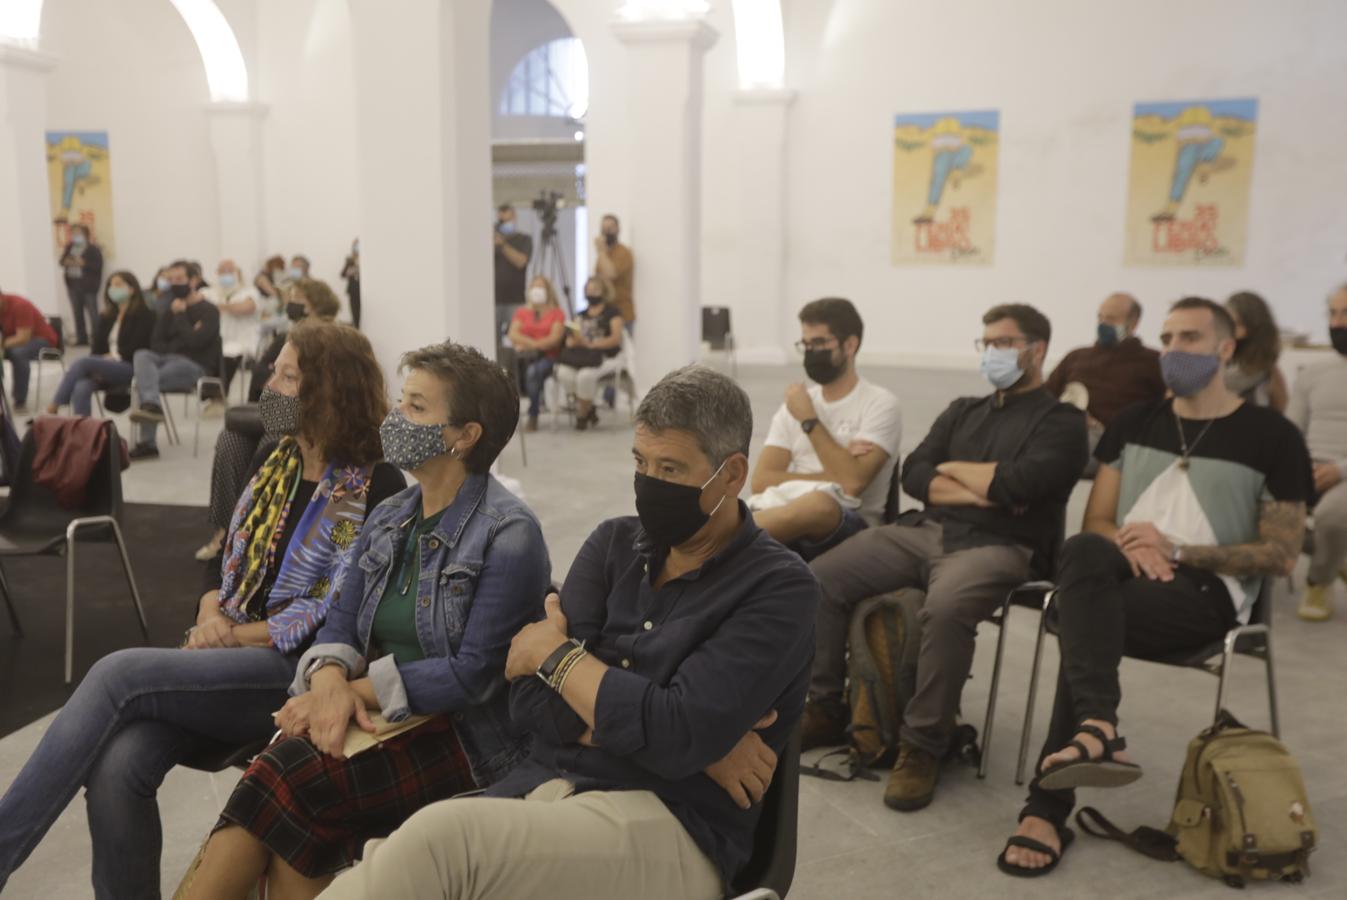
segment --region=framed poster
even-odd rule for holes
[[[89,228],[92,241],[98,245],[107,259],[115,256],[115,238],[113,225],[108,132],[72,131],[48,131],[46,135],[46,150],[55,252],[58,256],[68,241],[72,224],[83,224]]]
[[[995,110],[901,115],[895,116],[893,156],[892,262],[896,265],[919,263],[987,265],[993,261],[999,126],[999,113]]]
[[[1125,262],[1130,265],[1157,266],[1171,265],[1240,266],[1244,259],[1257,114],[1257,99],[1137,103],[1134,109],[1127,205]]]

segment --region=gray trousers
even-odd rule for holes
[[[1342,481],[1327,491],[1320,499],[1313,510],[1314,528],[1314,549],[1308,574],[1309,582],[1316,585],[1330,585],[1347,566],[1347,481]]]
[[[977,625],[1000,606],[1009,590],[1028,579],[1031,550],[1024,546],[993,545],[944,553],[941,525],[933,521],[914,525],[898,524],[866,529],[813,561],[811,566],[821,586],[823,595],[816,622],[817,641],[810,692],[813,699],[841,701],[845,685],[847,633],[852,612],[863,599],[903,588],[924,589],[927,598],[920,614],[922,628],[915,693],[904,711],[900,739],[936,756],[944,755],[953,727],[962,689],[971,669]]]

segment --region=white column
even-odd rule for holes
[[[260,126],[267,107],[254,103],[213,103],[206,107],[211,144],[214,157],[219,221],[219,240],[218,257],[234,259],[244,272],[254,271],[261,261],[265,237],[264,230]]]
[[[404,351],[450,338],[493,355],[494,312],[491,229],[494,218],[490,194],[489,4],[473,0],[350,0],[355,66],[355,101],[362,291],[366,311],[362,321],[396,393],[396,361]]]
[[[794,325],[798,308],[807,298],[789,296],[785,285],[786,163],[786,117],[795,92],[781,89],[755,89],[735,92],[735,130],[738,155],[740,246],[739,290],[731,305],[732,319],[740,361],[767,364],[786,363],[789,345],[798,339]]]
[[[47,73],[55,66],[56,58],[46,53],[0,44],[0,289],[26,296],[47,314],[56,314],[66,306],[60,298],[53,238],[45,146],[47,118]]]
[[[700,219],[703,56],[718,34],[700,19],[670,21],[614,22],[614,34],[628,49],[628,98],[622,127],[626,130],[631,168],[630,215],[622,227],[630,236],[635,256],[634,296],[636,308],[637,373],[642,390],[649,387],[666,373],[696,360],[700,354]]]

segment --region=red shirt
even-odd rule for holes
[[[28,300],[18,295],[3,294],[3,306],[0,310],[0,330],[5,338],[10,338],[23,329],[32,329],[32,338],[45,338],[52,347],[56,347],[59,343],[58,337],[43,314]]]
[[[541,340],[547,338],[556,324],[565,324],[565,313],[559,308],[548,308],[543,310],[540,316],[536,315],[533,309],[527,306],[520,309],[514,314],[513,322],[518,324],[520,332],[525,336],[534,340]],[[556,358],[559,354],[560,346],[546,352],[547,357]]]

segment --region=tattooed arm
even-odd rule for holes
[[[1223,546],[1185,546],[1181,548],[1180,559],[1182,563],[1209,570],[1218,574],[1244,578],[1269,575],[1287,575],[1293,570],[1302,546],[1305,527],[1305,503],[1273,501],[1262,503],[1258,523],[1260,540],[1254,543]]]

